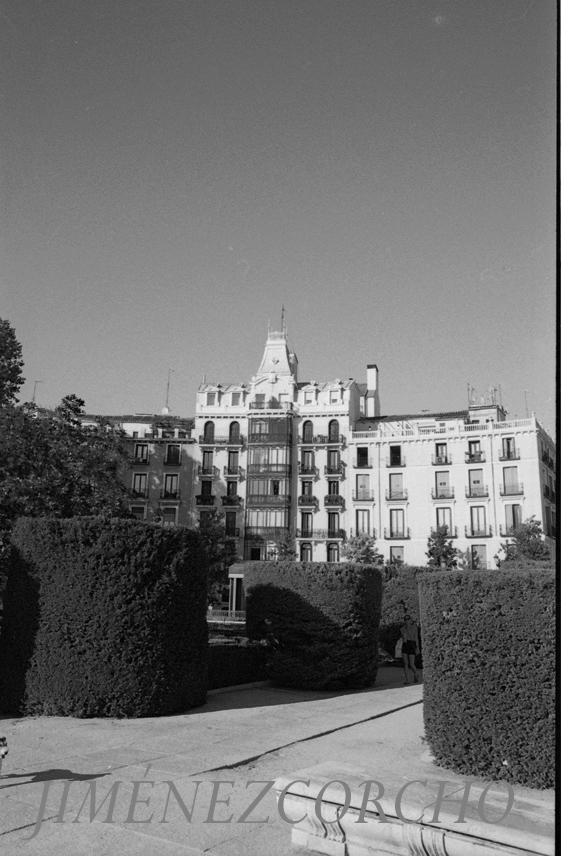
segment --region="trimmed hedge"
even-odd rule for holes
[[[207,685],[208,633],[206,619],[206,567],[198,533],[182,529],[169,529],[132,520],[92,518],[52,519],[21,518],[13,529],[10,567],[4,602],[4,619],[0,644],[0,695],[3,712],[50,715],[136,717],[172,714],[204,703]]]
[[[211,645],[209,650],[208,689],[215,689],[262,681],[268,678],[266,659],[267,652],[265,646],[217,645]]]
[[[244,564],[244,583],[246,591],[246,626],[249,639],[267,639],[270,644],[269,676],[275,685],[315,690],[353,688],[363,688],[374,684],[377,672],[378,630],[382,591],[382,575],[380,570],[372,566],[347,563],[281,562],[253,562]]]
[[[539,788],[554,787],[555,690],[554,683],[555,644],[555,574],[551,570],[528,573],[509,571],[465,571],[426,575],[419,578],[419,586],[424,648],[424,716],[427,741],[438,764],[461,773]]]
[[[421,573],[432,572],[425,567],[410,566],[404,564],[391,567],[391,577],[385,580],[383,586],[383,593],[382,612],[380,622],[380,644],[386,652],[393,656],[396,644],[401,635],[400,630],[404,622],[404,615],[407,611],[416,623],[420,624],[419,598],[417,583],[417,575]],[[419,656],[416,661],[419,666],[421,661]],[[448,572],[438,569],[439,574]]]

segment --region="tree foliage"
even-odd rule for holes
[[[426,555],[428,559],[427,563],[429,567],[444,568],[449,569],[456,568],[458,560],[459,552],[453,545],[452,541],[448,539],[448,527],[444,525],[439,527],[431,533],[427,543],[427,550]]]
[[[347,562],[361,564],[377,565],[383,563],[383,558],[376,546],[376,539],[366,534],[361,534],[350,538],[344,543],[341,552]]]
[[[543,539],[543,532],[540,522],[533,515],[510,531],[509,536],[513,541],[503,542],[500,549],[504,552],[504,556],[501,560],[501,566],[526,565],[536,562],[549,562],[551,558],[550,549]]]
[[[224,523],[224,515],[214,510],[213,512],[202,516],[199,526],[199,530],[205,555],[208,572],[208,601],[209,605],[220,603],[222,590],[228,585],[228,569],[236,560],[236,543],[234,538],[227,536]]]
[[[17,394],[24,381],[21,370],[23,366],[22,353],[22,348],[15,335],[15,331],[7,320],[0,319],[0,406],[15,403]]]
[[[282,561],[290,561],[296,559],[297,553],[294,547],[294,535],[289,529],[278,538],[276,543],[277,553],[277,560]]]

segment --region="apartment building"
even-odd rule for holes
[[[536,419],[507,420],[505,410],[497,403],[472,405],[464,411],[381,416],[377,366],[367,366],[366,384],[353,380],[299,381],[297,356],[288,346],[286,330],[269,330],[263,357],[256,375],[247,383],[202,383],[197,392],[193,451],[195,465],[190,505],[197,519],[216,510],[223,512],[226,531],[237,540],[239,557],[245,560],[275,559],[281,541],[290,538],[301,561],[339,561],[345,539],[359,533],[373,534],[385,559],[424,565],[429,534],[439,525],[446,525],[455,544],[471,566],[494,568],[500,545],[515,524],[533,515],[541,522],[548,542],[553,546],[555,537],[555,446]]]

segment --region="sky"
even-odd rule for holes
[[[556,159],[557,3],[549,0],[217,0],[0,0],[0,316],[10,321],[23,348],[25,384],[19,398],[51,407],[71,392],[83,397],[89,414],[159,413],[167,401],[173,415],[194,416],[196,387],[202,382],[248,382],[258,369],[270,323],[278,329],[283,305],[289,341],[299,360],[299,380],[366,379],[366,364],[377,363],[383,414],[466,409],[468,385],[482,395],[497,387],[511,418],[533,412],[551,433],[555,423]]]

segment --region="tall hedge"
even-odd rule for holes
[[[382,573],[377,567],[349,563],[253,562],[244,565],[244,583],[246,590],[246,608],[247,632],[250,639],[267,639],[270,643],[270,678],[276,685],[306,689],[364,688],[373,684],[377,673],[378,630],[382,590]]]
[[[552,569],[528,572],[504,571],[463,571],[419,576],[419,587],[424,649],[424,714],[427,741],[438,763],[460,773],[541,788],[553,787],[554,780],[555,689],[554,685],[555,641],[555,578]]]
[[[380,644],[388,654],[393,655],[395,646],[401,635],[400,631],[406,611],[419,625],[420,619],[417,579],[418,574],[427,572],[427,568],[407,565],[403,564],[384,568],[386,576],[383,585],[383,594],[382,611],[380,621]]]
[[[192,531],[159,527],[132,520],[92,518],[54,519],[21,518],[14,527],[8,580],[4,601],[4,618],[0,640],[0,696],[3,712],[52,715],[136,717],[170,714],[204,703],[207,683],[208,634],[206,620],[206,569],[199,536]]]

